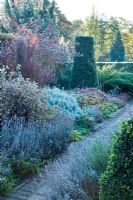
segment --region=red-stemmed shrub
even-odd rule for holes
[[[52,24],[47,25],[39,22],[40,21],[33,21],[30,18],[29,22],[19,26],[16,24],[15,20],[12,20],[14,27],[14,32],[12,33],[13,37],[9,40],[2,41],[2,47],[1,56],[2,64],[8,65],[10,69],[10,70],[14,70],[14,67],[19,63],[22,67],[22,74],[25,78],[29,78],[34,81],[35,81],[40,85],[45,85],[49,84],[53,82],[59,70],[58,67],[58,63],[61,63],[67,60],[67,52],[64,47],[60,45],[60,40],[58,36],[58,34],[53,28]]]

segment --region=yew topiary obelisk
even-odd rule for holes
[[[92,87],[96,86],[97,81],[96,70],[96,66],[94,52],[94,41],[93,37],[89,37],[79,36],[81,37],[76,37],[75,42],[75,49],[77,53],[76,54],[74,58],[74,65],[72,73],[71,86],[73,88],[80,87],[78,88]]]

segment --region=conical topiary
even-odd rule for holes
[[[71,86],[73,88],[80,87],[78,88],[85,87],[94,87],[96,84],[97,80],[96,71],[96,67],[94,53],[94,41],[93,37],[89,37],[79,36],[81,37],[76,37],[75,41],[75,45],[76,55],[74,59],[74,65],[72,73]]]
[[[112,45],[110,53],[110,57],[111,61],[116,61],[121,62],[125,60],[125,50],[124,45],[122,40],[120,31],[117,31],[115,37],[115,38]]]

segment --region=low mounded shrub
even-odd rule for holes
[[[44,98],[47,102],[48,107],[53,108],[59,108],[57,109],[61,110],[70,117],[75,119],[75,118],[80,116],[82,112],[82,111],[78,103],[76,98],[71,94],[59,89],[55,87],[56,88],[47,88],[45,89],[44,87],[43,92]]]
[[[39,172],[40,169],[43,165],[45,163],[38,159],[24,159],[16,160],[13,158],[9,160],[10,162],[11,167],[13,172],[17,178],[27,178],[29,176],[34,175]]]
[[[14,155],[17,159],[22,158],[30,158],[47,159],[63,151],[63,150],[69,142],[70,140],[70,133],[73,127],[73,121],[69,118],[63,114],[59,113],[58,113],[55,118],[47,122],[41,121],[32,121],[27,123],[22,119],[18,119],[18,118],[10,120],[4,120],[3,124],[2,125],[1,144],[1,148],[7,155],[12,157]]]
[[[79,104],[82,108],[87,107],[91,105],[97,105],[103,102],[104,101],[108,101],[108,96],[103,92],[95,88],[88,88],[82,89],[76,88],[74,91],[75,95],[76,93],[77,99]]]
[[[111,140],[111,138],[109,142],[109,139],[105,141],[103,138],[103,141],[98,139],[96,139],[91,149],[90,148],[91,152],[89,153],[90,157],[89,160],[91,161],[90,164],[91,164],[91,168],[96,171],[97,175],[100,177],[102,173],[106,170],[109,156],[110,150],[112,146]]]
[[[133,119],[132,119],[122,123],[122,130],[116,134],[116,139],[114,143],[106,171],[105,171],[100,179],[100,200],[129,200],[133,199]]]
[[[117,88],[122,91],[129,92],[133,93],[133,73],[125,71],[117,70],[114,66],[110,65],[106,66],[105,66],[101,68],[97,68],[97,73],[99,78],[99,82],[101,86],[102,89],[106,91]]]
[[[97,123],[99,123],[103,122],[104,118],[103,113],[101,111],[98,106],[94,105],[90,106],[89,106],[88,110],[89,110],[91,116],[93,116],[93,117]],[[85,109],[85,113],[86,111],[88,109]]]
[[[82,128],[86,129],[86,133],[90,133],[88,132],[96,130],[96,122],[94,118],[95,117],[89,116],[82,116],[76,120],[77,128],[78,126],[79,130],[81,130],[82,133]],[[88,135],[84,133],[85,134],[81,133],[84,135]]]
[[[82,140],[83,137],[82,137],[81,133],[76,130],[72,130],[71,133],[71,141],[74,142],[78,142],[76,141]]]
[[[96,62],[97,66],[101,68],[104,66],[113,65],[117,70],[121,70],[121,69],[128,72],[133,72],[133,62]]]
[[[123,107],[123,104],[119,102],[103,102],[103,103],[99,105],[99,107],[102,113],[104,118],[106,118],[110,117],[112,113],[117,111],[119,108]]]
[[[52,117],[54,112],[52,110],[48,109],[44,100],[41,89],[38,86],[35,82],[32,82],[28,79],[24,79],[21,75],[19,71],[15,73],[11,74],[7,74],[6,70],[3,66],[2,73],[2,94],[1,92],[2,98],[2,117],[14,118],[14,116],[21,118],[25,118],[26,121],[31,120],[44,120],[48,119]],[[9,76],[8,78],[7,80],[7,76]]]

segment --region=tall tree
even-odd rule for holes
[[[105,57],[107,50],[107,43],[106,45],[107,41],[107,37],[106,39],[108,27],[108,21],[105,16],[104,17],[103,15],[99,17],[99,21],[98,26],[99,24],[98,29],[99,29],[98,32],[97,47],[97,54],[98,54],[97,56],[99,61],[103,61],[105,58]]]
[[[99,24],[98,17],[98,12],[97,12],[95,7],[93,5],[92,9],[92,13],[91,14],[86,20],[84,24],[84,29],[85,35],[88,35],[96,38],[94,39],[97,40],[98,32],[98,22]]]
[[[13,29],[12,19],[14,19],[17,24],[20,25],[28,22],[30,19],[35,20],[40,20],[40,22],[47,24],[52,24],[52,25],[57,31],[59,36],[63,36],[65,39],[69,39],[70,35],[71,28],[71,24],[67,19],[62,13],[58,7],[55,1],[45,0],[6,0],[5,3],[5,15],[9,24],[9,27]]]
[[[124,45],[122,40],[120,31],[117,31],[116,34],[115,38],[112,45],[110,53],[110,57],[111,61],[116,61],[120,62],[125,60],[125,50]]]

